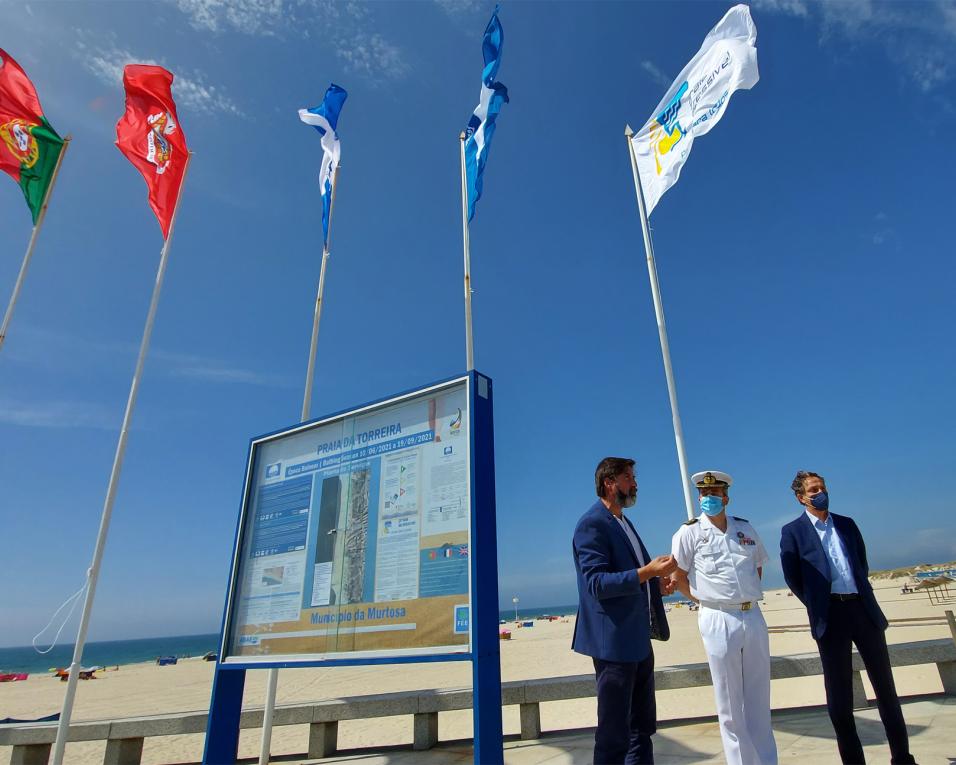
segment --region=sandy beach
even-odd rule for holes
[[[162,667],[149,663],[122,666],[117,670],[98,673],[98,679],[79,684],[73,720],[94,720],[208,709],[214,666],[197,658]],[[344,696],[419,689],[466,687],[470,685],[470,663],[460,663],[284,670],[280,674],[278,704],[300,703]],[[571,652],[572,617],[552,622],[535,621],[534,627],[514,629],[512,640],[500,643],[503,681],[592,673],[591,659]],[[924,594],[900,594],[900,580],[874,580],[877,595],[891,626],[886,635],[889,644],[947,637],[951,634],[943,616],[946,606],[932,605]],[[784,590],[767,591],[762,607],[771,632],[771,654],[781,656],[815,651],[803,605]],[[32,675],[27,681],[0,684],[0,716],[30,718],[51,714],[60,710],[65,685],[50,676]],[[706,661],[693,611],[672,607],[668,616],[673,637],[666,643],[654,643],[658,667]],[[405,716],[364,721],[345,721],[339,725],[339,748],[411,743],[411,718]],[[202,755],[203,735],[190,735],[146,739],[143,762],[148,764],[197,762]],[[597,724],[594,698],[542,704],[541,713],[543,730],[580,728]],[[656,699],[661,720],[715,714],[710,689],[660,692]],[[823,680],[819,677],[773,681],[772,698],[774,709],[824,703]],[[896,683],[901,695],[941,692],[941,682],[934,665],[895,669]],[[285,726],[273,730],[273,754],[306,752],[308,726]],[[471,737],[471,712],[442,713],[439,734],[442,739]],[[67,761],[81,765],[101,764],[106,742],[85,742],[67,745]],[[266,671],[247,672],[244,705],[261,706],[264,696]],[[239,755],[249,757],[258,755],[260,730],[242,732]],[[518,707],[504,708],[505,734],[519,732]],[[11,748],[0,748],[0,762],[9,762]],[[893,623],[897,620],[921,619],[936,617],[927,622]],[[874,697],[864,674],[868,695]]]

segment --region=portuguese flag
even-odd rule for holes
[[[7,173],[20,185],[32,214],[33,223],[36,224],[64,143],[62,139],[45,118],[33,85],[20,66],[4,50],[0,48],[0,169]]]

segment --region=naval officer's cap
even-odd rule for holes
[[[695,473],[690,478],[697,488],[728,487],[732,484],[733,479],[728,473],[714,470],[715,471],[706,471]]]

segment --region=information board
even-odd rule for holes
[[[458,653],[471,652],[471,480],[469,376],[380,403],[252,440],[223,636],[222,661],[242,663]]]

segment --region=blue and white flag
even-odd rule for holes
[[[484,63],[480,101],[466,129],[465,151],[466,181],[468,200],[468,217],[469,223],[474,216],[476,203],[481,198],[483,183],[483,174],[491,141],[495,130],[496,119],[502,105],[509,100],[506,86],[495,80],[501,60],[503,45],[503,31],[498,16],[497,6],[484,34],[482,48]]]
[[[320,190],[323,198],[323,246],[327,246],[331,204],[333,175],[339,163],[340,153],[340,143],[337,134],[337,123],[341,109],[347,97],[347,91],[333,83],[329,87],[321,104],[310,109],[299,109],[299,116],[303,122],[314,127],[321,135],[321,144],[324,152],[319,175]]]

